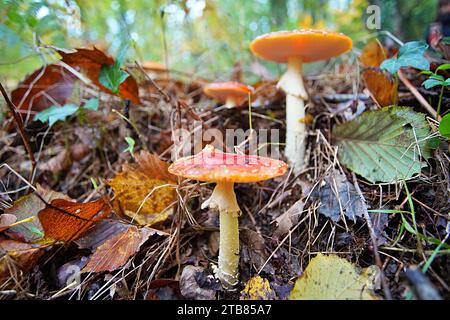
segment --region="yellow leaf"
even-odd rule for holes
[[[291,293],[290,299],[295,300],[376,300],[380,298],[371,292],[373,278],[377,269],[369,267],[358,272],[355,265],[336,255],[325,255],[319,254],[311,260],[301,277],[298,278]]]
[[[241,292],[241,300],[270,300],[275,299],[275,294],[271,288],[268,280],[263,278],[259,276],[255,276],[248,281],[245,287]]]
[[[142,150],[140,155],[136,157],[137,164],[125,164],[122,169],[122,172],[118,174],[112,179],[107,182],[113,189],[117,199],[116,203],[124,213],[135,221],[142,225],[151,225],[166,220],[172,211],[171,205],[176,201],[176,193],[173,185],[176,184],[176,178],[167,171],[169,164],[161,160],[156,156]]]

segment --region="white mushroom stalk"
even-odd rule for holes
[[[304,166],[305,156],[305,152],[306,126],[303,120],[305,116],[305,102],[308,98],[301,74],[302,60],[297,58],[292,58],[288,60],[288,66],[287,70],[283,75],[277,84],[277,88],[281,88],[286,94],[286,140],[285,155],[293,169],[294,173],[299,173]]]
[[[213,192],[210,198],[202,204],[202,209],[208,207],[219,210],[220,218],[220,237],[218,267],[215,271],[224,288],[228,289],[234,287],[239,281],[238,269],[239,261],[239,237],[238,218],[241,212],[239,208],[234,190],[234,182],[218,182],[215,187]]]
[[[235,107],[236,105],[236,101],[234,97],[227,97],[226,100],[225,104],[226,108],[231,109]]]

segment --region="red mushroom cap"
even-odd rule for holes
[[[202,181],[213,182],[230,182],[241,183],[256,182],[270,179],[284,174],[287,170],[287,164],[282,161],[276,160],[266,157],[262,157],[254,155],[243,155],[228,153],[224,153],[215,149],[212,145],[207,145],[201,152],[196,155],[179,159],[170,166],[167,170],[172,174],[186,178]]]
[[[203,90],[205,94],[212,98],[216,99],[222,102],[226,102],[227,99],[231,97],[231,98],[235,99],[237,105],[241,105],[248,97],[248,95],[253,93],[254,89],[250,86],[237,82],[219,82],[217,83],[211,83],[205,86]]]
[[[299,58],[305,63],[323,60],[327,60],[333,57],[338,56],[352,49],[352,40],[347,36],[341,33],[325,31],[323,30],[301,29],[300,30],[272,32],[258,37],[251,43],[250,48],[253,53],[263,59],[285,64],[291,58]]]

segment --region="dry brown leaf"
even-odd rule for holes
[[[58,104],[63,105],[72,93],[75,80],[75,76],[59,65],[52,64],[40,68],[25,78],[11,94],[12,101],[22,114],[26,114],[29,110],[31,115],[33,115],[53,105]]]
[[[37,216],[40,211],[45,208],[46,204],[34,193],[24,196],[15,201],[12,207],[5,209],[5,213],[8,214],[14,215],[18,221],[24,220],[28,218],[34,218],[33,220],[10,228],[5,232],[8,237],[24,242],[32,242],[40,240],[44,235],[42,226]],[[61,193],[50,190],[46,190],[39,185],[37,185],[37,192],[45,201],[50,202],[55,199],[63,199],[70,200],[70,198]]]
[[[296,224],[303,210],[304,204],[303,200],[299,200],[291,206],[292,207],[275,219],[277,224],[277,228],[274,233],[274,236],[280,237],[288,233],[292,226]]]
[[[375,100],[382,106],[389,106],[394,104],[395,96],[396,92],[395,85],[390,76],[383,72],[379,69],[368,69],[362,72],[362,77],[366,87],[370,92]]]
[[[1,232],[9,228],[13,224],[17,221],[17,217],[14,215],[5,213],[5,214],[0,215],[0,232]]]
[[[114,64],[114,59],[104,53],[95,47],[92,49],[84,49],[80,48],[75,50],[74,52],[70,52],[61,50],[57,50],[62,57],[62,61],[84,74],[103,91],[113,95],[114,93],[102,85],[99,81],[100,72],[102,65],[110,65]],[[137,81],[130,75],[119,87],[119,92],[122,97],[131,101],[136,104],[140,104]]]
[[[115,235],[99,246],[91,257],[88,263],[82,272],[92,272],[113,271],[125,265],[130,257],[134,255],[139,249],[140,247],[155,231],[145,227],[140,229],[134,226],[130,226],[122,232]]]
[[[78,143],[71,146],[69,150],[65,149],[55,156],[54,156],[47,161],[39,164],[39,169],[43,171],[51,171],[52,173],[56,173],[67,170],[70,168],[74,161],[80,161],[91,152],[91,148],[87,145],[82,143]]]
[[[167,171],[169,164],[161,160],[156,156],[144,151],[136,158],[137,164],[125,164],[122,169],[122,172],[117,174],[114,178],[107,182],[113,189],[117,199],[117,203],[124,213],[142,225],[151,225],[165,220],[171,213],[170,205],[176,201],[176,193],[173,186],[164,186],[170,184],[175,184],[176,178]]]
[[[107,202],[102,198],[95,201],[86,203],[78,203],[60,199],[56,199],[50,202],[51,206],[48,206],[39,212],[38,216],[43,228],[45,234],[45,238],[55,240],[68,242],[77,239],[95,223],[100,221],[110,213],[111,208]]]
[[[360,58],[361,63],[366,67],[379,67],[384,60],[387,59],[387,51],[378,41],[374,40],[370,42],[363,48]]]
[[[0,282],[4,281],[11,276],[11,267],[15,266],[22,270],[22,271],[27,272],[32,269],[37,262],[39,258],[43,255],[45,251],[41,249],[48,247],[44,245],[34,245],[13,240],[0,239]]]

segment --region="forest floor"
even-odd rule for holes
[[[84,268],[101,238],[106,239],[117,233],[115,222],[141,230],[139,223],[125,215],[113,201],[116,196],[107,181],[118,174],[126,163],[136,163],[141,149],[157,155],[163,160],[170,162],[172,128],[192,129],[192,123],[198,121],[205,127],[213,127],[225,132],[226,128],[250,128],[248,107],[225,109],[202,93],[202,86],[207,80],[172,72],[170,77],[164,72],[153,75],[151,81],[138,67],[131,70],[139,85],[140,104],[127,104],[120,98],[100,91],[93,85],[80,84],[76,89],[80,98],[98,97],[99,110],[87,110],[82,114],[49,126],[37,121],[24,123],[37,161],[36,170],[32,176],[32,165],[11,117],[5,120],[0,131],[0,192],[0,213],[6,213],[17,205],[13,202],[32,192],[30,184],[40,192],[52,190],[80,203],[106,198],[111,200],[112,209],[103,221],[84,231],[76,241],[37,242],[4,250],[0,266],[0,298],[12,299],[163,299],[212,297],[238,299],[247,281],[257,274],[268,280],[276,299],[287,299],[297,279],[317,253],[336,254],[362,268],[377,265],[383,275],[373,289],[382,298],[404,299],[415,284],[403,272],[414,264],[422,267],[438,244],[404,231],[404,219],[417,227],[418,232],[428,238],[445,239],[449,208],[449,191],[448,145],[441,146],[421,174],[404,184],[371,184],[339,164],[331,131],[334,125],[352,119],[364,111],[378,108],[359,81],[357,62],[343,64],[329,63],[319,76],[306,77],[305,82],[310,96],[307,111],[311,116],[308,122],[307,167],[297,176],[290,171],[284,176],[260,183],[235,185],[236,194],[243,212],[240,218],[240,283],[234,292],[225,292],[211,276],[211,263],[217,263],[218,245],[218,214],[213,210],[199,208],[212,192],[213,184],[179,180],[176,187],[176,200],[171,205],[171,214],[165,219],[148,227],[150,234],[140,235],[127,260],[110,270],[84,272],[77,288],[67,286],[67,278],[74,266]],[[256,84],[251,115],[253,129],[281,129],[280,141],[284,141],[285,123],[285,99],[283,93],[274,88],[275,82],[265,81]],[[380,213],[369,210],[370,228],[364,215],[351,218],[339,209],[339,194],[348,183],[364,198],[368,209],[398,210],[413,214]],[[450,273],[449,248],[446,244],[428,267],[427,276],[443,297],[450,298]],[[399,106],[409,106],[418,112],[427,113],[408,88],[401,84],[399,90]],[[190,279],[179,280],[186,265],[201,267],[195,277],[197,285]],[[20,241],[11,230],[2,230],[0,241]],[[134,153],[123,152],[127,147],[126,136],[135,139]],[[436,101],[436,91],[421,92],[428,101]],[[416,73],[406,73],[413,83],[418,82]]]

